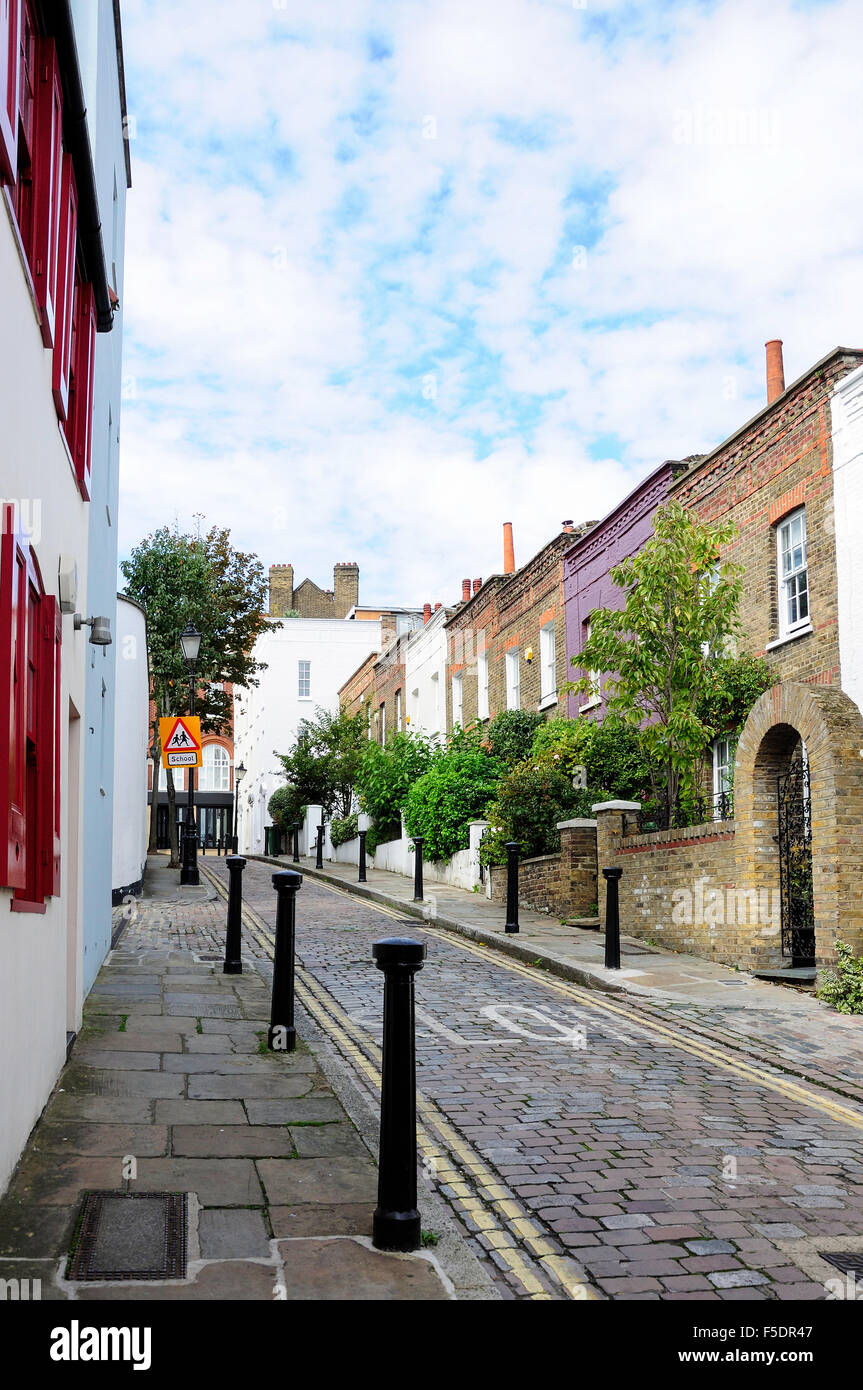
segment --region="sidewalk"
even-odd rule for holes
[[[863,1102],[863,1018],[838,1014],[812,995],[760,980],[727,966],[664,949],[621,934],[621,970],[611,971],[604,967],[604,933],[563,924],[548,915],[520,907],[518,935],[504,933],[505,910],[481,894],[427,881],[423,904],[413,903],[413,880],[394,873],[368,868],[366,885],[357,883],[357,866],[327,862],[322,872],[315,869],[313,858],[304,858],[298,867],[305,874],[499,950],[589,988],[621,993],[627,1004],[673,1021],[676,1026],[691,1025],[719,1045],[738,1050]],[[265,861],[286,866],[293,862],[285,856]]]
[[[181,889],[164,856],[150,858],[144,895],[103,968],[87,1001],[81,1034],[0,1206],[0,1278],[40,1279],[42,1299],[436,1300],[498,1297],[475,1261],[449,1260],[438,1248],[413,1255],[384,1254],[371,1248],[371,1219],[378,1191],[374,1155],[346,1112],[315,1056],[300,1040],[293,1055],[264,1051],[271,995],[263,960],[244,955],[243,975],[222,974],[226,905],[209,886]],[[98,1219],[86,1220],[75,1243],[85,1192],[114,1193]],[[170,1193],[186,1193],[186,1253],[182,1249],[182,1209],[170,1206]],[[123,1197],[159,1193],[160,1200],[128,1202]],[[156,1269],[169,1278],[141,1278]],[[425,1222],[440,1230],[433,1212]]]

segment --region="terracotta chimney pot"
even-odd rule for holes
[[[509,574],[515,571],[513,535],[512,523],[507,521],[504,525],[504,573]]]
[[[782,340],[770,340],[765,344],[766,352],[767,400],[769,405],[785,391],[785,383],[782,344]]]
[[[468,578],[462,580],[462,601],[467,602],[471,596],[471,580]]]

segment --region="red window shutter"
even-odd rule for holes
[[[96,339],[96,312],[93,286],[87,282],[79,285],[73,371],[75,384],[74,417],[72,421],[72,437],[69,442],[80,492],[85,501],[90,499],[91,458],[93,425],[93,392]]]
[[[15,182],[17,174],[17,114],[19,75],[19,58],[20,0],[0,0],[0,182]]]
[[[71,157],[64,153],[62,161],[59,245],[56,295],[52,385],[56,410],[60,419],[65,421],[69,410],[69,386],[71,359],[75,277],[75,260],[77,225],[77,194]]]
[[[62,141],[62,89],[54,41],[49,38],[39,40],[37,52],[37,77],[34,134],[33,184],[35,205],[32,268],[37,300],[42,316],[42,339],[46,347],[53,346],[55,331],[61,201]]]
[[[0,885],[19,888],[26,887],[26,848],[24,804],[26,764],[25,701],[27,670],[26,626],[27,604],[27,570],[26,561],[14,531],[14,506],[3,507],[3,531],[0,540],[0,792],[3,826],[0,836]]]
[[[60,885],[60,657],[62,629],[59,607],[54,596],[42,596],[40,604],[39,700],[38,729],[37,787],[39,860],[36,871],[36,895],[40,897],[59,895]]]

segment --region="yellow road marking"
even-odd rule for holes
[[[376,1089],[380,1090],[380,1071],[368,1058],[352,1035],[355,1025],[331,996],[321,997],[321,989],[304,968],[297,967],[296,974],[302,989],[304,1005],[325,1033],[335,1037],[345,1053]],[[418,1091],[417,1112],[437,1130],[449,1148],[477,1178],[480,1188],[486,1190],[499,1184],[498,1179],[475,1156],[432,1103]],[[516,1249],[501,1244],[499,1254],[533,1300],[547,1301],[550,1296]],[[476,1197],[466,1195],[458,1199],[480,1231],[495,1233],[501,1241],[506,1237],[494,1217]],[[564,1277],[558,1267],[549,1265],[548,1271],[571,1299],[596,1300],[595,1290],[570,1276]],[[270,957],[272,953],[269,927],[254,909],[244,904],[243,913],[254,937]],[[433,1173],[442,1182],[447,1178],[436,1169],[440,1157],[439,1146],[422,1124],[418,1126],[418,1146],[422,1155],[434,1161]],[[533,1243],[544,1267],[547,1253],[541,1230],[525,1219],[530,1234],[524,1243]],[[223,898],[227,898],[227,888],[205,865],[201,868]],[[361,1043],[379,1060],[380,1052],[373,1040],[364,1036]],[[486,1200],[493,1206],[503,1205],[489,1196]],[[522,1216],[521,1210],[510,1203],[518,1215]]]

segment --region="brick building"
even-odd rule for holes
[[[359,567],[354,563],[337,563],[334,567],[334,582],[332,590],[323,590],[308,577],[295,587],[293,566],[289,564],[277,564],[269,567],[270,615],[280,618],[291,612],[305,618],[346,618],[359,601]]]
[[[485,581],[464,579],[462,601],[447,625],[446,697],[447,729],[458,723],[465,727],[477,719],[485,720],[508,708],[545,711],[552,716],[565,710],[564,697],[558,693],[563,681],[569,678],[566,653],[563,578],[563,556],[593,522],[574,527],[568,520],[559,534],[519,569],[515,567],[511,523],[504,526],[504,572]]]
[[[410,727],[418,732],[422,727],[419,716],[420,693],[418,686],[408,689],[408,672],[414,667],[414,680],[419,680],[419,663],[411,661],[412,649],[422,644],[429,624],[440,626],[443,616],[440,604],[425,603],[421,618],[417,610],[390,610],[381,618],[383,651],[370,656],[339,690],[340,706],[352,714],[364,708],[367,713],[369,737],[383,744],[391,733],[404,731]],[[401,615],[410,615],[411,620],[409,629]]]

